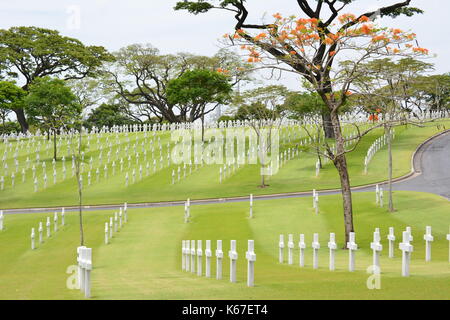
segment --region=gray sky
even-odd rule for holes
[[[112,51],[133,43],[150,43],[165,53],[188,52],[212,56],[219,48],[217,40],[225,33],[233,31],[234,19],[230,13],[216,11],[196,16],[183,12],[177,12],[172,9],[177,0],[26,0],[0,0],[0,28],[8,28],[12,26],[36,26],[59,30],[64,35],[77,38],[89,45],[101,45]],[[383,25],[401,28],[405,30],[411,30],[417,33],[420,46],[428,48],[432,53],[436,53],[438,57],[429,61],[436,64],[436,73],[449,72],[450,47],[448,43],[450,31],[450,0],[412,0],[414,5],[426,11],[424,15],[416,16],[412,18],[384,19]],[[273,13],[279,12],[285,15],[301,15],[295,0],[247,0],[251,13],[249,21],[260,23],[266,13],[269,21]],[[380,5],[391,4],[400,0],[359,0],[357,5],[352,5],[345,11],[357,14]],[[294,81],[290,78],[283,81],[289,87],[299,89]]]

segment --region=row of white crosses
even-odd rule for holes
[[[91,270],[93,269],[92,258],[92,248],[88,248],[84,246],[79,246],[77,249],[78,276],[78,282],[80,291],[84,294],[86,298],[91,298]]]
[[[35,241],[36,235],[34,226],[31,230],[31,236],[30,234],[31,242],[31,249],[34,250],[36,249],[36,243]],[[46,224],[46,236],[48,240],[51,236],[51,226],[50,217],[47,217]],[[39,244],[43,244],[43,234],[44,230],[42,222],[39,222],[38,233],[39,231]],[[56,233],[58,230],[58,213],[54,211],[54,219],[53,217],[54,225],[54,232]],[[61,226],[65,226],[65,210],[66,209],[62,208],[61,217]]]
[[[410,263],[411,255],[413,251],[411,228],[408,226],[402,235],[402,241],[399,245],[399,248],[402,252],[402,276],[407,277],[409,276]],[[376,228],[373,234],[373,240],[370,244],[373,254],[374,273],[380,273],[380,255],[383,249],[381,242],[380,228]],[[346,245],[349,254],[348,269],[352,273],[355,269],[355,254],[358,249],[355,237],[355,232],[349,233],[349,240]],[[328,244],[329,252],[329,271],[335,271],[335,252],[337,248],[335,233],[331,233]],[[431,227],[427,225],[424,239],[426,244],[425,251],[425,262],[431,261],[431,243],[435,240],[431,233]],[[311,247],[313,250],[313,268],[317,270],[319,266],[318,257],[318,252],[320,248],[319,237],[319,233],[314,233]],[[300,240],[298,244],[299,252],[299,263],[300,267],[305,267],[305,252],[306,244],[304,234],[300,234]],[[288,264],[292,266],[295,246],[293,234],[289,234],[287,246],[288,250]],[[389,258],[394,258],[394,243],[395,241],[394,228],[390,226],[387,238],[389,242]],[[279,244],[279,264],[284,263],[284,252],[285,244],[284,235],[280,235]],[[446,236],[449,243],[449,263],[450,261],[450,233]]]
[[[198,277],[203,275],[203,259],[202,240],[182,240],[182,270],[187,272],[196,273]],[[256,255],[254,251],[254,240],[248,240],[248,249],[246,253],[246,258],[248,262],[247,273],[247,286],[252,287],[254,286],[254,264],[256,260]],[[230,261],[230,282],[235,283],[237,282],[237,262],[238,256],[236,244],[236,240],[230,240],[230,251],[227,253]],[[223,259],[222,240],[217,240],[217,245],[215,253],[216,259],[216,279],[218,280],[222,279]],[[204,252],[205,256],[205,276],[210,279],[211,276],[211,261],[212,257],[211,240],[206,240],[206,247]]]
[[[384,135],[376,139],[374,143],[370,146],[365,157],[364,162],[364,173],[367,174],[368,170],[368,166],[374,155],[381,149],[386,145],[388,137],[385,133]],[[395,129],[393,129],[392,132],[392,139],[396,138],[395,137]]]
[[[102,148],[104,148],[100,144],[99,165],[94,172],[97,177],[97,183],[102,170],[106,179],[108,175],[108,166],[112,166],[113,176],[115,173],[115,161],[110,165],[112,148],[112,144],[109,143],[110,150],[108,153],[107,162],[103,167]],[[43,169],[42,179],[44,190],[47,186],[47,181],[48,181],[45,162],[40,163],[39,153],[37,153],[36,160],[37,165],[41,164]],[[36,193],[39,189],[39,181],[36,175],[36,167],[33,163],[32,169],[33,175],[32,183],[34,183],[34,189]],[[139,166],[139,152],[136,151],[136,142],[134,146],[136,158],[136,167],[138,167],[140,178],[142,179],[143,164]],[[29,157],[27,157],[26,168],[22,168],[22,182],[24,183],[26,179],[26,170],[30,169],[30,162]],[[91,177],[93,174],[91,173],[93,161],[91,156],[89,163],[90,170],[87,174],[88,185],[91,185]],[[62,161],[62,180],[66,180],[66,172],[65,159],[63,156]],[[57,180],[57,171],[55,165],[55,160],[52,161],[53,169],[53,183],[56,184]],[[17,175],[13,172],[11,176],[11,186],[14,187],[16,181]],[[2,175],[0,178],[0,189],[3,190],[5,186],[5,179]],[[142,141],[142,146],[144,154],[144,162],[147,157],[147,152],[144,148],[144,141]],[[72,157],[72,178],[75,173],[75,167],[74,160]],[[82,161],[80,168],[81,173],[84,173],[84,168],[85,164]],[[146,170],[146,174],[148,177],[150,165],[147,161]],[[16,173],[18,172],[18,159],[15,160],[16,166]],[[69,139],[68,148],[68,154],[71,155],[71,150],[69,146],[70,141]],[[129,154],[128,159],[128,166],[130,166],[131,157]],[[158,142],[160,145],[160,152],[162,152],[160,141],[160,137],[158,137]],[[123,169],[123,159],[121,159],[121,173]],[[152,144],[152,155],[153,153],[153,144],[154,140],[151,140]],[[84,162],[84,151],[82,152],[82,158]],[[117,158],[120,146],[116,151]],[[121,144],[118,138],[116,143]],[[88,136],[88,143],[89,145],[90,136]],[[7,164],[5,163],[5,167],[7,171]],[[124,149],[128,150],[129,146]],[[4,155],[5,161],[6,159],[6,155]],[[82,178],[80,178],[80,182],[82,182]],[[157,170],[155,166],[154,171]],[[98,139],[98,144],[100,143]]]
[[[128,222],[127,207],[127,203],[124,203],[124,206],[119,208],[119,212],[115,212],[114,217],[110,217],[109,219],[109,223],[105,221],[105,225],[104,234],[105,234],[104,241],[106,245],[109,244],[113,236],[113,234],[117,232],[121,229],[124,224]]]

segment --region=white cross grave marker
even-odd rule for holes
[[[215,252],[216,256],[216,279],[218,280],[222,279],[222,265],[223,257],[222,244],[222,240],[217,240],[217,248]]]
[[[190,242],[189,240],[185,240],[185,269],[188,273],[190,270]]]
[[[34,250],[35,248],[35,228],[32,228],[31,233],[31,249]]]
[[[304,234],[300,234],[299,248],[300,250],[299,261],[300,267],[304,267],[305,263],[305,251],[304,253],[306,246],[305,240],[304,238]]]
[[[335,241],[335,233],[330,233],[330,239],[328,243],[329,253],[329,269],[330,271],[334,271],[335,269],[335,252],[337,248],[337,245]]]
[[[395,236],[394,232],[394,228],[393,227],[389,227],[389,236],[388,234],[387,238],[389,242],[389,258],[394,258],[394,243],[396,239]]]
[[[109,242],[108,240],[109,240],[108,232],[109,234],[108,226],[108,222],[105,222],[105,230],[104,228],[105,236],[105,242],[106,246]]]
[[[288,237],[288,264],[291,265],[293,264],[293,250],[295,246],[294,245],[293,238],[293,234],[289,234]]]
[[[206,240],[205,256],[206,258],[206,267],[205,276],[208,278],[212,277],[211,276],[211,259],[212,255],[211,246],[211,240]]]
[[[312,245],[313,251],[313,267],[314,269],[318,269],[318,251],[320,248],[319,238],[319,234],[314,232]]]
[[[191,240],[191,272],[194,273],[195,273],[195,257],[196,253],[195,246],[195,240]]]
[[[38,230],[39,234],[39,243],[42,244],[43,242],[43,227],[42,222],[39,222],[39,226]]]
[[[47,237],[48,239],[51,235],[51,231],[50,228],[51,224],[50,221],[50,217],[47,217],[46,228],[47,226]]]
[[[246,253],[246,259],[248,260],[247,277],[247,286],[249,287],[253,287],[254,285],[254,264],[256,260],[256,255],[254,251],[254,240],[248,240],[248,250]]]
[[[230,261],[230,282],[235,283],[236,281],[236,264],[238,256],[238,254],[236,250],[236,240],[231,240],[231,248],[228,255],[229,255]]]
[[[355,267],[355,252],[357,249],[358,248],[356,243],[355,242],[355,234],[354,232],[350,232],[349,236],[349,240],[347,243],[347,249],[349,249],[349,271],[352,272],[354,271]]]
[[[203,254],[202,245],[202,240],[198,240],[197,243],[197,276],[202,276],[202,258]]]
[[[426,242],[426,248],[425,261],[429,262],[430,260],[431,262],[431,242],[435,241],[433,235],[432,237],[431,226],[427,226],[426,229],[426,234],[424,235],[424,239]]]
[[[399,244],[399,247],[402,252],[402,276],[404,277],[408,277],[409,275],[409,266],[410,262],[411,254],[413,251],[413,247],[410,243],[411,239],[411,235],[408,231],[404,231],[403,234],[403,239],[402,243]]]
[[[284,240],[284,235],[280,235],[279,246],[279,263],[284,263],[284,249],[285,245]]]
[[[370,246],[373,251],[373,265],[375,266],[374,270],[377,270],[378,273],[380,269],[380,254],[383,248],[383,247],[380,242],[381,239],[379,229],[377,228],[373,235],[373,241],[370,245]]]

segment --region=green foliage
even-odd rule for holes
[[[53,75],[57,75],[65,79],[77,79],[89,76],[95,76],[98,69],[105,61],[112,61],[113,57],[102,46],[86,46],[77,39],[61,36],[58,31],[35,27],[13,27],[7,30],[0,30],[0,69],[6,69],[10,75],[22,74],[26,81],[26,87],[33,82],[34,78]]]
[[[53,79],[49,77],[35,79],[33,85],[31,85],[28,96],[24,99],[27,113],[31,121],[45,131],[51,131],[56,132],[59,128],[67,127],[74,123],[78,119],[82,111],[81,107],[77,102],[76,96],[71,92],[70,88],[66,86],[64,81],[59,79]]]
[[[23,107],[23,99],[27,93],[15,84],[15,82],[9,81],[0,81],[0,109],[9,110],[15,109]]]
[[[16,122],[9,121],[11,122],[0,123],[0,135],[5,134],[9,134],[13,133],[15,134],[20,132],[20,125]]]
[[[204,106],[209,103],[214,103],[223,104],[229,101],[232,88],[226,76],[217,72],[208,70],[193,70],[191,71],[186,71],[183,75],[176,79],[170,81],[167,86],[167,93],[168,101],[173,104],[196,105]]]
[[[127,115],[124,111],[122,106],[118,104],[110,104],[102,103],[98,108],[94,109],[87,119],[83,125],[89,128],[95,127],[100,128],[104,126],[110,127],[116,125],[127,125],[136,123],[136,121]]]
[[[235,117],[240,120],[252,120],[275,119],[284,116],[286,110],[284,107],[284,102],[289,93],[288,89],[285,86],[271,85],[269,86],[261,87],[243,92],[245,93],[235,95],[233,101],[233,105],[238,106],[238,108]]]
[[[284,104],[284,108],[289,111],[291,118],[296,119],[301,119],[307,117],[320,115],[328,110],[325,104],[322,99],[317,93],[303,92],[293,92],[288,95]]]
[[[228,115],[223,115],[219,117],[217,121],[218,122],[226,122],[235,120],[235,117]]]

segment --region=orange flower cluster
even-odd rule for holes
[[[342,24],[349,22],[357,20],[356,19],[356,18],[354,14],[344,14],[339,17],[338,18],[339,22]]]
[[[229,70],[221,68],[218,68],[216,71],[219,73],[229,73]]]
[[[413,47],[413,52],[418,53],[419,53],[427,55],[429,54],[429,50],[424,48],[416,47],[414,49]]]
[[[330,47],[337,45],[338,48],[347,46],[358,45],[357,43],[349,43],[353,38],[366,39],[371,42],[370,46],[375,50],[385,50],[389,54],[401,54],[406,53],[406,48],[411,50],[416,54],[429,54],[428,50],[414,46],[410,43],[417,37],[414,33],[409,33],[400,29],[390,28],[381,28],[370,22],[371,20],[366,16],[357,17],[350,13],[341,15],[338,19],[340,23],[344,25],[351,22],[350,26],[340,30],[339,32],[333,33],[324,30],[320,28],[320,20],[314,18],[310,19],[299,18],[292,16],[284,19],[280,13],[276,13],[272,16],[277,20],[270,26],[267,31],[252,36],[254,41],[249,41],[258,46],[265,44],[273,46],[285,52],[286,56],[296,57],[305,53],[305,48],[310,48],[317,49],[320,45],[324,44]],[[241,49],[250,51],[248,62],[257,62],[261,61],[260,53],[256,52],[256,47],[252,47],[248,45],[241,45]],[[234,37],[241,37],[243,42],[248,38],[243,30],[237,30]],[[339,50],[335,49],[329,49],[328,56],[330,58],[335,56]],[[316,68],[317,66],[311,64],[311,68]]]
[[[368,119],[370,120],[368,121],[371,121],[375,122],[379,120],[379,119],[378,115],[374,114],[373,114],[371,115],[370,115]]]

